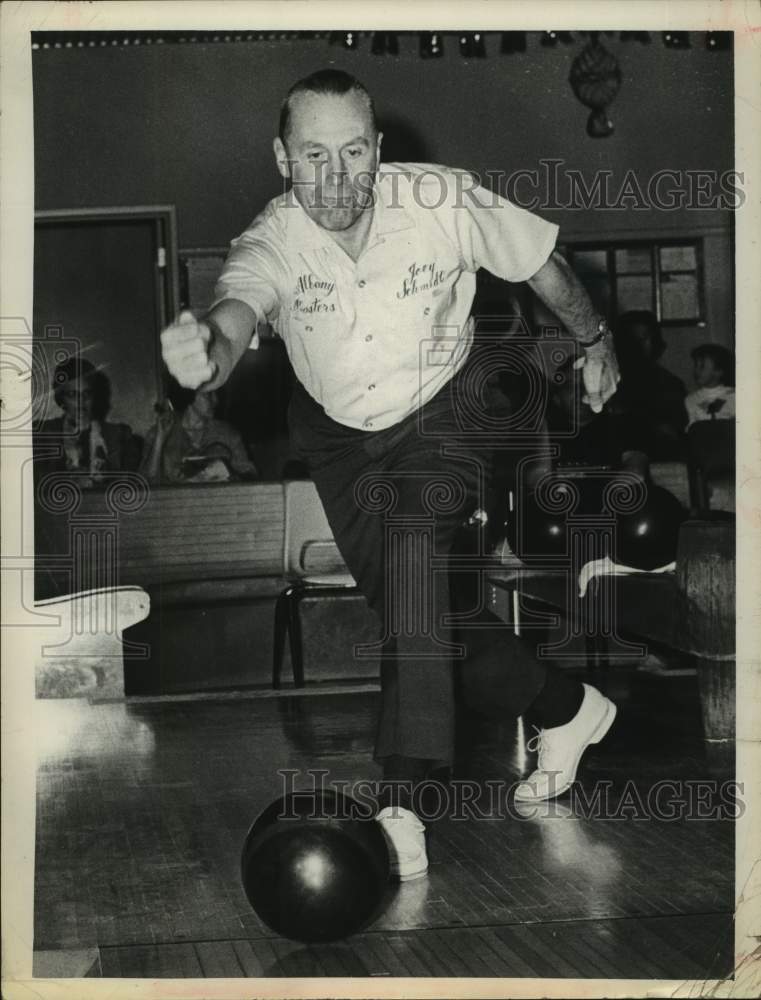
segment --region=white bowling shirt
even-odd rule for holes
[[[474,184],[472,175],[440,166],[393,163],[379,166],[373,218],[365,248],[356,262],[306,214],[290,192],[273,199],[234,242],[215,291],[215,303],[231,297],[248,304],[260,321],[268,321],[284,340],[298,380],[333,420],[357,429],[379,430],[397,423],[429,400],[464,364],[473,339],[473,321],[470,314],[479,266],[512,283],[527,280],[546,262],[555,245],[558,227]]]

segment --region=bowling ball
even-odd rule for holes
[[[327,790],[317,790],[310,792],[294,792],[273,802],[254,822],[244,842],[241,864],[243,886],[250,903],[263,922],[283,937],[304,942],[324,942],[342,939],[365,927],[378,913],[388,888],[390,864],[388,850],[382,830],[375,820],[362,818],[361,807],[349,797]]]
[[[580,479],[573,482],[555,481],[541,491],[526,491],[518,495],[516,509],[509,514],[506,523],[506,536],[512,552],[524,562],[549,557],[564,557],[568,555],[568,544],[567,523],[570,512],[579,513],[587,504],[585,483]]]
[[[674,561],[676,557],[680,526],[688,514],[673,494],[660,487],[648,483],[646,499],[639,509],[629,514],[618,514],[616,521],[614,562],[644,570],[653,570]]]

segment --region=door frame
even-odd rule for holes
[[[153,223],[156,252],[154,263],[154,288],[155,314],[157,331],[161,331],[176,317],[180,308],[179,269],[177,227],[177,215],[175,205],[161,205],[123,206],[82,208],[69,208],[34,211],[34,227],[64,223],[68,224],[120,221],[137,221],[146,220]],[[156,373],[157,398],[163,402],[165,395],[165,380],[162,376],[162,360],[159,339],[157,335],[154,348],[154,369]]]

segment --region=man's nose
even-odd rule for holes
[[[340,154],[334,154],[328,162],[328,168],[326,176],[326,181],[336,187],[341,187],[346,179],[347,171]]]

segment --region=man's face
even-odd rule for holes
[[[720,369],[716,367],[712,358],[703,356],[694,360],[694,379],[697,386],[701,388],[706,387],[713,387],[722,383],[722,373]]]
[[[68,421],[86,428],[91,423],[94,399],[94,393],[91,385],[86,378],[71,380],[62,391],[60,404]]]
[[[643,357],[649,360],[654,356],[654,348],[652,334],[648,326],[643,324],[637,324],[631,327],[631,333],[633,341],[637,344]]]
[[[281,175],[291,179],[295,197],[310,217],[322,228],[336,232],[350,229],[366,209],[372,205],[374,177],[379,160],[381,134],[375,132],[370,109],[360,93],[352,92],[342,95],[325,95],[306,92],[296,95],[292,100],[290,122],[285,146],[278,138],[273,145]]]

